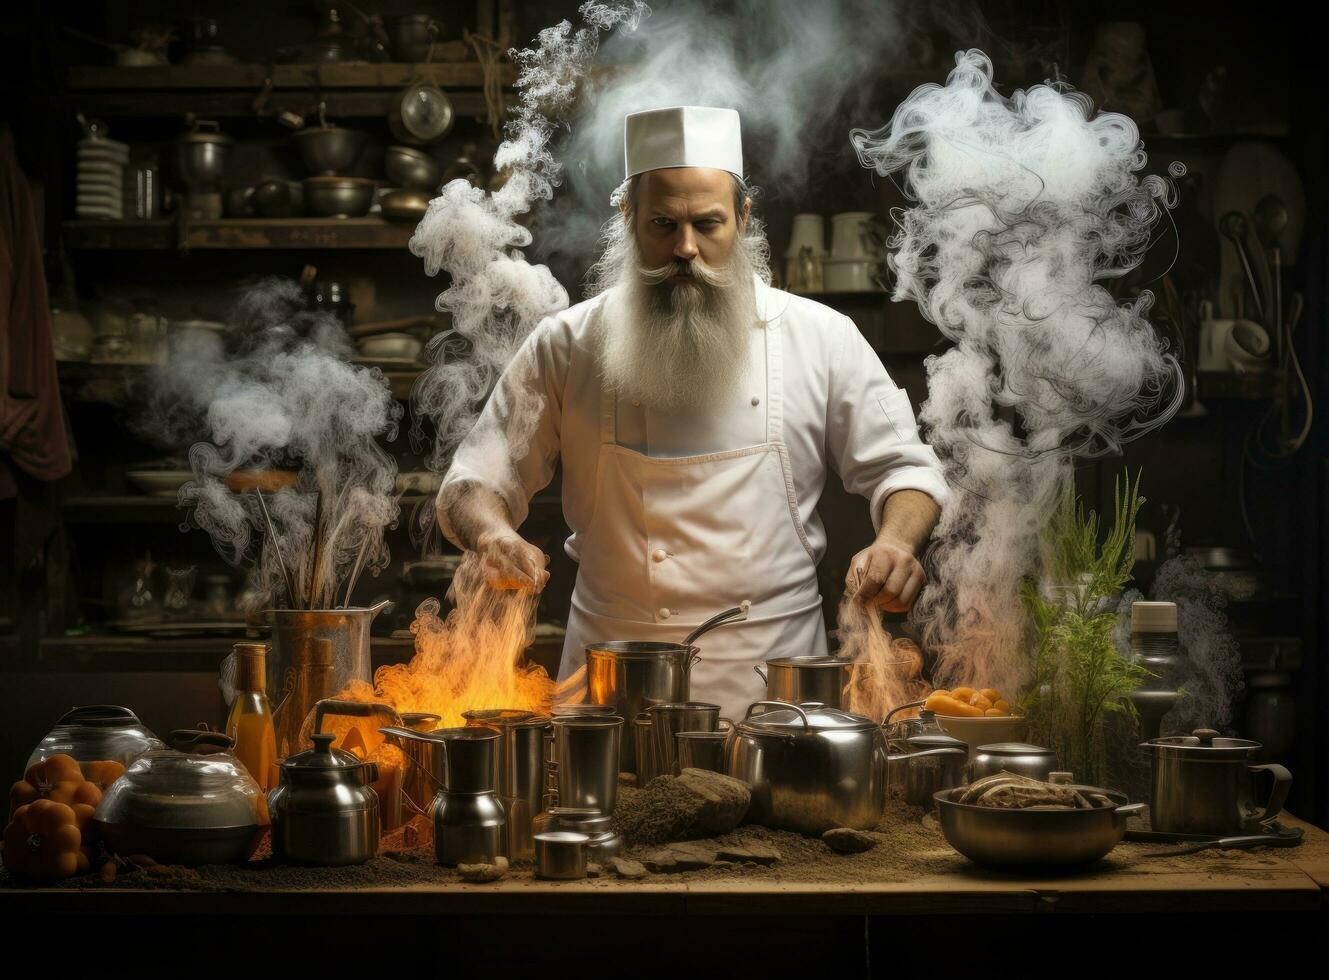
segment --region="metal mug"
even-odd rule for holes
[[[676,703],[654,705],[648,710],[651,720],[651,734],[657,774],[675,775],[679,770],[675,737],[679,731],[717,731],[721,726],[720,705],[705,702],[688,701]],[[725,726],[732,727],[726,720]]]
[[[616,801],[619,768],[624,722],[620,716],[553,718],[553,767],[559,805],[565,807],[594,808],[606,815],[612,814]]]
[[[729,732],[723,731],[683,731],[675,734],[678,770],[692,768],[724,773],[726,768],[725,755],[725,747]]]
[[[1152,795],[1150,807],[1152,829],[1160,832],[1221,836],[1258,830],[1282,810],[1292,783],[1291,773],[1279,764],[1249,765],[1248,761],[1262,749],[1258,742],[1222,737],[1212,729],[1197,729],[1192,735],[1159,738],[1141,744],[1152,756]],[[1253,805],[1254,775],[1269,772],[1274,779],[1270,794],[1263,808]]]

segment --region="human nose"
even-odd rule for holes
[[[698,257],[698,250],[695,235],[690,225],[685,224],[681,227],[675,245],[674,254],[679,260],[690,261]]]

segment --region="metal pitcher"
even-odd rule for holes
[[[1150,808],[1152,830],[1168,833],[1226,835],[1256,831],[1281,811],[1291,787],[1292,773],[1278,764],[1249,765],[1249,760],[1260,751],[1260,742],[1222,737],[1212,729],[1197,729],[1192,735],[1158,738],[1141,745],[1152,754],[1152,794]],[[1267,772],[1274,778],[1269,796],[1262,809],[1253,803],[1255,775]]]
[[[386,600],[371,607],[322,610],[269,610],[272,626],[271,649],[268,659],[268,690],[275,693],[273,700],[278,755],[284,757],[307,748],[298,741],[300,728],[316,703],[344,691],[352,679],[372,684],[370,623],[390,602]]]

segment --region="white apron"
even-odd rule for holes
[[[691,698],[720,704],[724,717],[739,720],[751,702],[765,697],[765,686],[752,667],[773,656],[825,655],[827,646],[812,550],[798,515],[797,498],[782,432],[783,391],[780,316],[766,324],[766,442],[740,450],[678,458],[653,458],[616,444],[617,407],[613,392],[601,391],[600,444],[593,511],[585,533],[578,535],[580,562],[560,670],[561,681],[584,666],[586,644],[614,640],[682,641],[690,630],[715,613],[750,600],[749,620],[717,629],[698,640],[701,658],[691,672]]]

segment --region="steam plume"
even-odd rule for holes
[[[1073,460],[1110,453],[1170,419],[1182,397],[1179,367],[1147,320],[1152,296],[1119,304],[1100,283],[1136,268],[1144,257],[1154,225],[1175,200],[1164,178],[1139,175],[1147,160],[1135,124],[1120,114],[1098,113],[1084,95],[1043,84],[1005,98],[992,87],[992,64],[981,51],[961,52],[945,85],[921,85],[898,107],[890,124],[877,131],[855,130],[850,137],[863,165],[885,175],[898,173],[916,205],[898,214],[895,300],[911,299],[956,347],[927,361],[929,396],[919,416],[956,492],[942,515],[929,559],[932,584],[913,611],[926,644],[938,654],[932,680],[941,687],[972,681],[1013,691],[1027,675],[1018,584],[1036,568],[1036,539],[1072,470]]]
[[[396,461],[378,445],[378,438],[394,439],[402,408],[392,398],[380,372],[347,364],[350,345],[339,324],[330,315],[307,312],[300,286],[288,280],[271,279],[245,289],[233,313],[226,342],[208,336],[176,348],[153,380],[149,428],[165,440],[201,439],[188,451],[193,480],[180,488],[179,503],[191,508],[186,525],[206,529],[220,554],[233,564],[254,561],[245,604],[259,608],[307,597],[314,577],[321,583],[312,598],[315,607],[337,605],[341,584],[358,569],[376,572],[388,563],[383,529],[395,521],[398,511],[394,495]],[[262,504],[254,493],[235,493],[225,481],[239,470],[296,469],[296,485],[264,496],[278,539],[268,535]],[[316,537],[321,538],[317,568],[314,563]],[[298,596],[288,596],[287,575]]]

